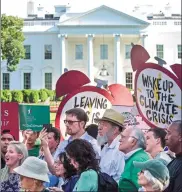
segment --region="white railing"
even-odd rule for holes
[[[160,26],[168,25],[172,25],[170,24],[175,25],[181,25],[181,21],[173,21],[175,22],[168,21],[170,22],[164,21],[153,21],[153,23],[151,24],[156,25],[162,25]]]
[[[24,26],[29,26],[27,27],[34,26],[55,26],[57,22],[58,24],[58,21],[24,21]]]

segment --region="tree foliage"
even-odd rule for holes
[[[1,17],[1,41],[2,59],[7,61],[7,70],[11,72],[16,70],[18,65],[20,61],[20,59],[23,59],[25,55],[25,49],[24,51],[23,41],[25,40],[24,35],[22,31],[23,27],[23,19],[21,19],[17,17],[11,16],[6,16],[4,13]]]

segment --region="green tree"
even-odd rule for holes
[[[24,51],[23,41],[25,40],[24,35],[22,31],[23,27],[23,19],[21,19],[17,17],[11,16],[6,16],[4,13],[1,17],[1,42],[2,58],[3,60],[7,60],[7,70],[11,72],[16,70],[18,65],[20,61],[20,59],[23,59],[25,55],[25,49]]]

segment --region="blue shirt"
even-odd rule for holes
[[[82,139],[83,139],[91,143],[94,150],[96,154],[97,159],[101,159],[100,158],[101,147],[97,144],[97,140],[91,136],[86,132],[79,138]],[[70,136],[68,140],[65,140],[61,142],[60,143],[57,148],[54,156],[54,160],[56,160],[60,153],[63,152],[64,152],[65,148],[69,143],[70,142],[73,140],[71,136]]]
[[[119,145],[120,135],[118,135],[112,142],[108,147],[108,144],[106,144],[103,148],[101,152],[101,158],[100,165],[101,171],[106,173],[112,177],[116,182],[119,182],[120,177],[124,170],[125,164],[124,153],[120,151],[119,150]]]

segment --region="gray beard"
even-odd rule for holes
[[[99,136],[98,134],[97,138],[97,142],[99,146],[101,146],[108,142],[108,139],[106,135],[102,136]]]

